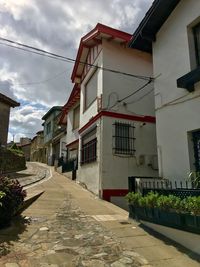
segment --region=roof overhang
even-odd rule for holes
[[[20,103],[17,102],[3,94],[0,93],[0,102],[2,102],[13,108],[16,107],[20,106]]]
[[[61,111],[62,110],[62,106],[53,106],[42,118],[42,120],[46,120],[53,112],[57,111]]]
[[[130,40],[129,47],[130,47],[144,51],[150,53],[152,53],[152,42],[156,41],[156,34],[175,8],[180,1],[181,0],[155,0],[136,30],[133,34],[134,38],[132,37],[131,42]]]
[[[77,84],[75,84],[70,95],[68,100],[66,104],[63,106],[60,117],[58,125],[59,124],[61,124],[66,125],[67,123],[67,114],[70,109],[80,100],[80,86]]]
[[[78,51],[74,67],[72,73],[71,78],[73,83],[80,83],[81,79],[82,72],[83,72],[88,53],[90,48],[102,42],[102,39],[112,40],[119,43],[123,43],[127,44],[131,39],[132,35],[129,34],[125,32],[115,29],[112,28],[102,24],[98,23],[94,29],[89,32],[89,33],[82,37],[80,42]]]

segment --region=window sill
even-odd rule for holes
[[[184,88],[188,90],[189,92],[193,92],[194,91],[194,87],[195,83],[199,82],[200,80],[200,67],[197,67],[197,68],[191,71],[178,79],[177,80],[177,87],[180,88]]]

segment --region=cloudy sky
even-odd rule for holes
[[[153,0],[57,0],[0,0],[0,37],[2,37],[50,51],[62,55],[75,59],[80,38],[93,28],[99,22],[118,29],[132,33],[150,6]],[[12,110],[11,113],[9,135],[9,142],[15,134],[15,142],[22,136],[33,137],[36,132],[42,128],[41,123],[41,118],[49,108],[55,105],[63,105],[67,99],[73,86],[70,79],[73,64],[52,59],[29,53],[6,46],[4,42],[0,40],[0,92],[20,102],[21,106]]]

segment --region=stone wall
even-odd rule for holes
[[[20,155],[18,155],[11,151],[3,148],[0,148],[0,174],[5,173],[11,172],[18,171],[22,170],[26,168],[26,164],[25,157]]]

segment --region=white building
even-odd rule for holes
[[[127,45],[131,38],[130,34],[111,28],[101,24],[97,24],[97,26],[85,36],[81,38],[76,60],[72,74],[72,82],[78,85],[74,86],[81,89],[76,92],[80,92],[80,110],[79,107],[79,100],[74,101],[73,107],[68,112],[67,135],[69,140],[67,142],[68,147],[75,144],[79,139],[79,145],[75,146],[79,151],[79,163],[77,176],[77,180],[86,185],[88,189],[104,199],[117,203],[121,197],[125,195],[128,191],[128,176],[157,176],[156,139],[155,126],[153,86],[150,78],[152,75],[152,62],[151,55],[148,53],[128,48]],[[80,123],[78,133],[72,126],[73,118],[76,114],[75,109],[80,113]],[[74,98],[79,99],[72,89],[72,93],[68,101],[68,104]]]
[[[155,94],[157,138],[159,165],[159,175],[165,178],[183,180],[187,178],[190,171],[200,171],[200,82],[200,1],[193,0],[187,1],[173,0],[169,1],[161,0],[156,0],[146,15],[133,35],[134,37],[131,42],[131,47],[136,48],[140,48],[146,52],[153,53],[153,60],[154,76],[159,76],[155,81]]]

